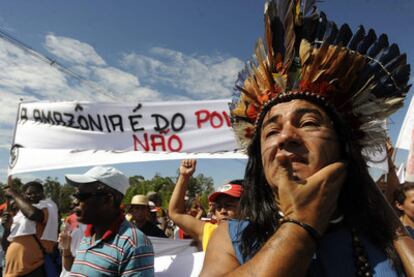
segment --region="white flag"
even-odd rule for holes
[[[397,171],[397,174],[400,184],[403,184],[405,181],[405,165],[403,162],[399,167]]]
[[[395,147],[398,148],[403,149],[410,150],[410,146],[412,138],[411,133],[414,126],[414,95],[411,99],[410,105],[405,116]]]

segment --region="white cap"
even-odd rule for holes
[[[148,205],[149,207],[151,212],[157,212],[157,208],[154,202],[150,201],[149,200]]]
[[[81,184],[94,182],[98,181],[120,192],[121,192],[124,196],[126,192],[129,185],[129,179],[120,171],[112,167],[97,166],[92,168],[83,174],[69,174],[65,176],[69,183]]]

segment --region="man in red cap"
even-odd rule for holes
[[[236,218],[238,214],[239,203],[240,197],[243,191],[243,184],[242,180],[235,180],[230,182],[222,187],[217,191],[213,193],[209,196],[209,201],[214,203],[214,213],[218,224],[214,224],[197,219],[190,215],[186,214],[185,209],[185,195],[190,177],[192,176],[196,168],[196,160],[182,160],[179,170],[180,174],[173,192],[169,205],[169,216],[181,229],[195,239],[202,243],[203,251],[205,251],[210,237],[221,221]]]

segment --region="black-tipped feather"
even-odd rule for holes
[[[348,24],[343,24],[339,30],[339,31],[335,40],[333,44],[338,45],[347,45],[352,36],[352,32]]]
[[[370,46],[376,41],[377,37],[374,30],[370,29],[365,37],[359,44],[357,47],[356,51],[362,54],[366,54]]]
[[[363,26],[361,24],[358,28],[358,29],[352,37],[348,44],[348,48],[352,50],[356,50],[356,49],[359,44],[365,37],[365,30]]]
[[[387,47],[388,47],[389,43],[388,42],[388,38],[385,34],[381,34],[378,39],[374,44],[373,43],[369,49],[368,48],[367,55],[370,57],[374,57],[383,49]]]
[[[326,15],[322,12],[321,11],[318,24],[315,39],[317,41],[322,41],[325,34],[326,29],[327,21]]]
[[[338,33],[338,29],[336,24],[332,21],[329,21],[327,24],[326,31],[323,40],[327,42],[328,44],[332,44],[334,41]]]

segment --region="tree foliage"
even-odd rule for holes
[[[17,178],[13,178],[12,185],[17,191],[21,191],[21,188],[23,184],[21,180],[22,179]],[[0,182],[0,203],[6,202],[5,201],[5,197],[3,189],[7,184],[4,184]]]
[[[141,176],[134,176],[130,177],[130,186],[126,193],[124,200],[124,204],[129,204],[133,196],[137,194],[146,194],[151,191],[157,192],[161,196],[162,202],[162,207],[167,208],[170,199],[176,183],[177,177],[163,177],[157,174],[150,180],[146,180]],[[198,174],[197,176],[190,178],[188,188],[187,194],[190,199],[197,198],[201,199],[201,203],[206,209],[208,206],[208,196],[214,189],[214,183],[212,177],[207,177],[202,174]]]

